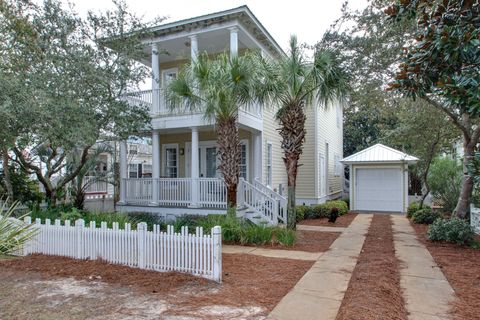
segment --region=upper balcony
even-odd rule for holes
[[[281,56],[284,52],[247,7],[241,7],[171,23],[160,25],[152,29],[151,36],[143,41],[145,58],[139,61],[152,69],[152,90],[126,93],[125,97],[130,104],[143,104],[149,108],[152,119],[152,128],[157,129],[167,129],[188,126],[214,124],[203,118],[203,109],[191,110],[187,108],[170,108],[165,98],[165,89],[171,80],[176,78],[180,69],[198,56],[199,52],[204,52],[213,56],[223,52],[229,52],[231,56],[241,55],[248,50],[260,50],[263,55],[274,58]],[[239,107],[239,125],[258,130],[263,130],[262,107],[258,103]]]
[[[200,108],[193,110],[189,108],[173,107],[169,104],[166,98],[165,89],[158,89],[154,90],[148,90],[126,93],[124,96],[127,102],[133,105],[141,105],[147,107],[154,122],[159,118],[185,116],[192,116],[194,115],[203,116],[204,110]],[[239,123],[251,126],[255,124],[251,121],[261,122],[263,118],[262,108],[260,104],[256,103],[252,103],[252,104],[240,106],[239,111]]]

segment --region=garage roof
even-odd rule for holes
[[[419,159],[415,157],[394,149],[381,144],[377,144],[370,147],[343,159],[341,162],[345,164],[360,163],[402,163],[406,162],[409,163],[413,163],[419,160]]]

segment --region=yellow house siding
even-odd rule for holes
[[[267,174],[267,143],[272,143],[272,184],[271,188],[277,189],[281,183],[286,193],[287,179],[283,158],[283,153],[281,147],[281,138],[278,132],[279,124],[275,117],[276,109],[268,106],[263,109],[263,125],[262,148],[262,161],[263,163],[262,182],[266,184]]]
[[[300,157],[300,166],[298,170],[296,194],[297,198],[316,198],[315,191],[315,158],[316,160],[315,151],[315,113],[314,107],[307,107],[305,111],[306,115],[306,121],[305,125],[306,133],[303,149],[303,153]]]

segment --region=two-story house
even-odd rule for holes
[[[154,36],[144,41],[146,51],[150,53],[150,61],[141,61],[152,69],[152,90],[126,94],[129,103],[143,103],[149,105],[152,118],[152,176],[147,178],[133,178],[128,175],[126,142],[121,144],[120,152],[121,196],[117,207],[123,211],[140,211],[164,214],[206,214],[226,209],[226,192],[218,168],[216,137],[214,124],[206,120],[202,113],[168,108],[165,96],[165,88],[171,79],[175,78],[180,69],[201,51],[213,55],[228,51],[232,56],[241,54],[248,50],[260,50],[265,57],[276,60],[286,54],[246,5],[233,9],[161,25],[153,29]],[[279,125],[275,118],[276,106],[253,105],[239,107],[238,122],[242,144],[241,175],[243,179],[238,189],[239,203],[273,223],[278,219],[282,220],[284,215],[281,209],[285,205],[286,173],[282,157],[281,140],[277,130]],[[341,196],[343,171],[339,160],[343,158],[342,147],[342,107],[313,105],[307,109],[306,140],[298,175],[297,202],[309,204],[319,203]]]

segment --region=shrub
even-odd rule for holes
[[[443,209],[447,212],[452,212],[457,204],[460,192],[462,175],[462,167],[458,164],[456,160],[444,157],[433,160],[427,179],[430,187],[430,191],[433,197],[443,203]]]
[[[296,207],[296,221],[298,222],[305,219],[310,219],[315,217],[314,210],[311,206],[303,205],[301,205]]]
[[[119,225],[119,229],[123,229],[126,223],[131,224],[132,229],[135,229],[138,221],[131,218],[131,217],[124,213],[100,212],[83,212],[82,217],[85,221],[85,225],[88,225],[91,221],[95,221],[97,227],[101,226],[101,222],[106,222],[108,227],[112,229],[113,222],[117,222]]]
[[[248,243],[257,245],[261,245],[269,243],[273,243],[274,228],[260,225],[250,224],[246,228],[245,233],[246,239],[245,237],[246,242],[242,244]]]
[[[350,207],[350,198],[348,197],[344,197],[346,198],[342,198],[341,201],[345,202],[347,205],[347,209],[351,208]]]
[[[416,202],[413,202],[408,206],[407,211],[407,218],[412,218],[413,214],[420,209],[420,203]]]
[[[454,218],[448,219],[437,219],[429,228],[427,234],[428,239],[432,241],[442,241],[454,243],[461,245],[467,245],[473,242],[474,238],[474,232],[472,228],[467,221],[453,217]]]
[[[22,217],[18,219],[12,217],[14,213],[18,203],[16,203],[8,208],[6,206],[0,207],[0,254],[11,254],[13,253],[32,237],[37,233],[36,229],[32,229],[30,225],[23,224]]]
[[[317,218],[327,218],[329,214],[329,213],[325,205],[326,204],[320,204],[313,207],[314,217]]]
[[[285,228],[277,228],[276,234],[276,239],[281,245],[288,246],[293,246],[296,240],[296,234],[293,230]]]
[[[441,216],[436,212],[432,211],[433,210],[429,208],[425,208],[423,209],[418,210],[413,214],[412,219],[412,221],[417,224],[431,224]]]

